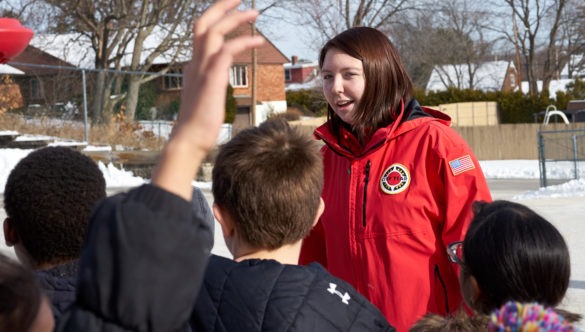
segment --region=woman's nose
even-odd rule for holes
[[[332,86],[331,88],[333,93],[339,93],[343,92],[343,83],[341,79],[337,77],[334,77],[332,80]]]

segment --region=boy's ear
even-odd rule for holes
[[[15,228],[13,220],[9,217],[6,217],[3,223],[3,227],[5,244],[10,247],[15,245],[19,242],[19,238]]]
[[[323,199],[320,196],[320,201],[316,216],[312,226],[314,227],[318,222],[320,218],[323,213],[325,208],[325,204]]]
[[[219,206],[218,205],[214,203],[212,207],[214,216],[215,218],[219,223],[221,227],[223,235],[225,238],[234,236],[234,229],[233,224],[228,213]]]

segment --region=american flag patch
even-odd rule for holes
[[[454,176],[469,170],[475,169],[475,166],[469,154],[465,156],[456,159],[449,162],[449,165]]]

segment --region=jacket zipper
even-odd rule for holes
[[[438,265],[435,265],[434,271],[435,273],[435,277],[437,277],[443,289],[444,294],[445,302],[446,313],[450,313],[448,299],[447,289],[445,284],[440,274],[439,268]]]
[[[363,200],[362,213],[362,217],[363,227],[366,227],[366,210],[367,194],[367,190],[369,179],[371,162],[368,160],[366,164],[365,171],[364,187]]]

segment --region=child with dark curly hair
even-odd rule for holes
[[[98,166],[92,159],[78,151],[65,147],[48,147],[34,151],[20,161],[11,172],[7,180],[4,195],[4,207],[8,216],[4,221],[4,235],[7,246],[13,246],[19,260],[28,267],[37,271],[41,286],[51,301],[56,320],[74,300],[79,257],[91,213],[95,204],[106,196],[106,182]]]

